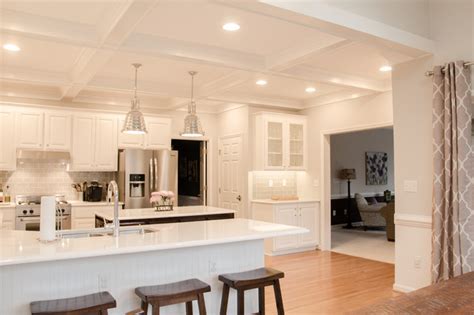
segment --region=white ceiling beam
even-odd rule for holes
[[[305,109],[313,107],[325,105],[344,101],[358,98],[369,95],[374,94],[381,93],[369,90],[349,89],[345,90],[339,91],[323,95],[313,98],[305,100],[303,106]]]
[[[197,96],[200,98],[204,98],[212,95],[221,93],[227,91],[244,83],[253,78],[255,74],[247,71],[235,70],[213,81],[207,83],[200,87],[197,92]]]
[[[61,86],[67,86],[71,84],[68,76],[62,73],[35,70],[30,68],[11,66],[4,65],[0,65],[0,78],[18,82],[22,82],[32,84],[52,85]]]
[[[285,74],[296,79],[326,83],[340,86],[358,88],[372,90],[381,92],[391,90],[391,84],[390,80],[383,81],[367,79],[362,77],[316,68],[306,65],[297,65],[284,71]]]
[[[278,98],[274,98],[264,97],[256,95],[244,95],[240,93],[236,94],[232,93],[224,93],[217,95],[213,95],[206,98],[209,100],[230,103],[236,103],[250,105],[255,105],[272,107],[279,108],[284,108],[303,109],[304,105],[302,101],[292,99]]]
[[[80,56],[76,62],[71,73],[71,78],[74,84],[63,91],[63,99],[73,99],[88,83],[107,62],[124,41],[125,41],[143,17],[147,15],[156,4],[156,1],[129,0],[124,2],[120,2],[120,6],[111,12],[103,19],[98,28],[101,33],[99,35],[99,43],[98,48],[105,46],[110,49],[104,50],[89,48],[84,48]]]

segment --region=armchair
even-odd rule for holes
[[[360,194],[356,192],[355,197],[356,203],[361,217],[365,227],[377,227],[386,226],[386,222],[380,211],[381,209],[387,205],[385,202],[382,202],[369,205],[366,199]]]

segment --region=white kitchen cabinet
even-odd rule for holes
[[[58,151],[70,151],[71,147],[71,117],[69,114],[61,112],[45,112],[44,129],[44,144],[45,150]]]
[[[306,166],[307,154],[306,131],[306,117],[297,115],[277,114],[260,113],[256,115],[255,132],[255,154],[254,159],[255,161],[254,170],[305,170]]]
[[[148,133],[144,135],[130,135],[121,133],[121,129],[124,123],[124,118],[119,120],[118,148],[139,148],[152,150],[161,149],[171,149],[171,118],[153,117],[147,116],[145,120]]]
[[[316,249],[319,244],[319,217],[320,219],[319,203],[314,201],[274,202],[262,202],[252,201],[252,219],[275,223],[296,226],[305,228],[310,231],[302,235],[278,237],[271,239],[265,240],[265,252],[269,255],[275,255],[312,250]]]
[[[0,229],[7,230],[14,230],[15,228],[15,207],[11,206],[13,207],[1,207],[0,210],[0,214],[4,216],[0,225]]]
[[[15,116],[14,112],[10,111],[6,111],[0,110],[0,171],[10,171],[16,169],[16,142],[11,139],[15,139]]]
[[[146,149],[171,149],[171,119],[166,118],[152,117],[146,117],[145,119],[146,121],[148,132],[145,136],[145,145]]]
[[[69,168],[70,171],[117,171],[117,166],[118,153],[117,144],[117,121],[115,117],[111,116],[73,115],[71,162]]]
[[[42,111],[27,110],[25,111],[17,112],[16,125],[16,138],[17,148],[24,149],[43,149],[43,135],[44,115]]]
[[[95,146],[94,167],[96,170],[107,171],[116,171],[117,169],[118,158],[117,137],[117,121],[115,117],[108,116],[106,117],[97,117],[95,124]]]

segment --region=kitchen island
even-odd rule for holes
[[[146,226],[147,233],[137,234],[123,234],[116,238],[109,236],[61,239],[51,243],[41,243],[37,240],[39,236],[38,232],[18,231],[0,231],[0,314],[29,315],[29,302],[38,300],[53,299],[82,295],[107,290],[117,299],[117,308],[111,310],[109,314],[124,314],[140,307],[139,299],[134,295],[134,288],[140,286],[166,283],[191,278],[198,278],[210,284],[212,289],[205,297],[208,314],[218,314],[222,286],[217,279],[219,274],[248,270],[264,266],[264,255],[263,240],[267,238],[307,233],[306,229],[302,228],[244,219],[233,219],[150,225]],[[246,313],[257,311],[257,292],[249,292],[246,296]],[[175,305],[162,308],[161,314],[185,314],[184,305]],[[229,314],[236,314],[236,301],[235,292],[231,292],[229,303]]]
[[[119,215],[120,226],[158,224],[200,221],[228,219],[233,219],[236,211],[228,209],[206,206],[186,206],[184,207],[176,207],[170,211],[157,211],[153,208],[133,209],[128,209],[120,210]],[[107,209],[105,210],[98,210],[95,214],[95,227],[102,227],[113,222],[114,214],[112,209]]]

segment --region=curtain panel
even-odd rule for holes
[[[474,270],[474,151],[472,143],[472,128],[471,71],[462,61],[446,64],[443,71],[442,67],[434,68],[433,89],[433,141],[434,157],[433,202],[432,261],[432,279],[433,283],[460,275]]]

